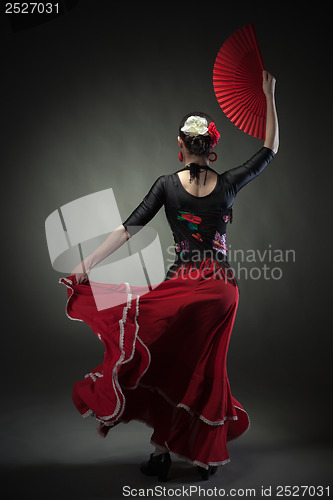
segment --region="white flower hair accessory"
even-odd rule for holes
[[[185,122],[183,127],[181,129],[182,132],[187,135],[193,136],[204,135],[208,135],[208,125],[207,121],[204,117],[198,116],[190,116]]]

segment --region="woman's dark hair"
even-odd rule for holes
[[[203,112],[192,112],[184,116],[179,126],[179,135],[183,140],[185,145],[189,151],[196,155],[208,155],[210,151],[211,143],[211,138],[208,134],[207,136],[201,135],[194,137],[185,134],[181,129],[184,125],[187,119],[191,116],[199,116],[207,119],[208,124],[214,120],[207,114]]]

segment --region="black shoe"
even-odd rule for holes
[[[209,468],[207,469],[202,468],[204,467],[197,466],[197,469],[201,476],[202,480],[208,480],[210,475],[212,475],[216,473],[218,467],[216,466],[209,466]]]
[[[157,475],[160,481],[167,481],[167,478],[171,462],[170,454],[168,452],[156,456],[150,455],[150,459],[146,462],[143,462],[140,466],[140,471],[144,474],[148,476],[152,476]]]

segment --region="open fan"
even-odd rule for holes
[[[216,97],[224,113],[239,129],[250,135],[261,139],[265,139],[266,109],[266,98],[262,88],[264,64],[253,25],[249,24],[233,33],[224,43],[219,51],[215,61],[213,72],[213,84]]]

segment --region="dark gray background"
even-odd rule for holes
[[[233,393],[250,413],[251,431],[230,446],[231,463],[210,484],[243,487],[264,484],[329,484],[328,469],[332,465],[331,386],[332,329],[331,312],[331,144],[331,43],[327,12],[290,8],[250,2],[203,4],[115,4],[106,0],[80,1],[63,16],[29,29],[14,31],[2,11],[1,24],[1,140],[3,239],[2,275],[3,293],[1,461],[12,489],[7,498],[21,498],[21,488],[29,488],[35,498],[121,498],[122,484],[151,485],[137,474],[137,462],[148,456],[150,430],[136,423],[116,427],[104,442],[96,435],[94,421],[83,421],[70,401],[72,384],[102,361],[102,347],[85,324],[69,321],[65,315],[66,289],[57,283],[62,274],[52,269],[46,244],[44,225],[48,214],[70,201],[112,186],[123,221],[140,202],[158,176],[178,170],[177,127],[182,116],[191,110],[202,110],[212,115],[221,134],[214,166],[218,173],[243,163],[262,146],[262,142],[239,131],[224,115],[213,92],[212,71],[217,52],[226,38],[245,24],[254,23],[267,70],[276,77],[276,100],[280,126],[280,151],[266,171],[239,194],[234,206],[234,222],[228,233],[228,244],[242,249],[295,249],[297,261],[283,264],[282,280],[240,280],[240,304],[228,355],[228,372]],[[150,224],[158,230],[164,252],[173,241],[162,209]],[[190,483],[191,472],[179,462],[178,483]]]

